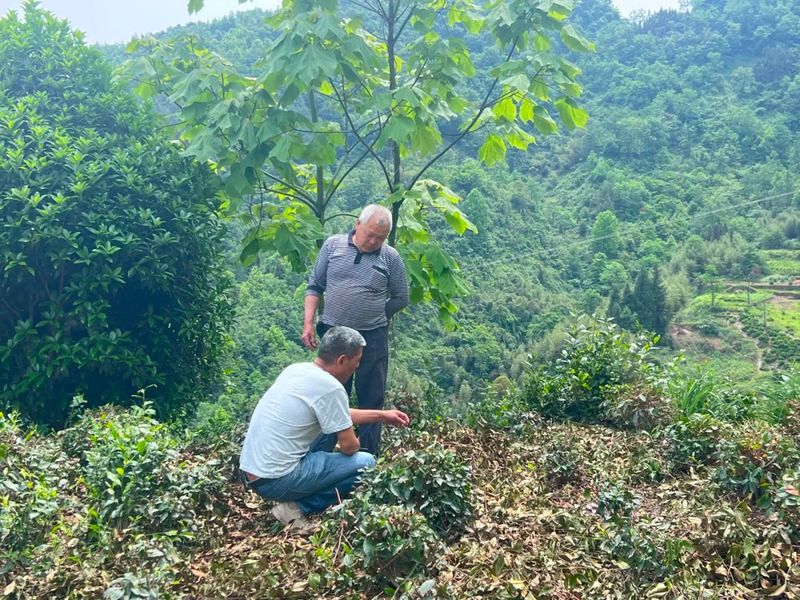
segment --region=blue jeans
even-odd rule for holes
[[[375,458],[367,452],[358,452],[350,456],[338,453],[331,452],[336,442],[336,434],[319,436],[308,453],[291,472],[279,478],[257,480],[250,488],[266,499],[280,502],[295,501],[304,514],[321,512],[349,494],[358,482],[362,471],[375,465]]]

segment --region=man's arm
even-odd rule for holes
[[[320,303],[321,298],[327,285],[327,270],[332,238],[328,238],[321,248],[314,266],[309,278],[304,304],[304,315],[303,328],[301,336],[301,341],[307,348],[316,349],[316,333],[314,327],[314,318]]]
[[[302,343],[308,348],[315,349],[317,345],[316,340],[316,333],[314,323],[314,318],[320,303],[320,297],[312,294],[305,296],[304,307],[304,316],[303,329],[301,337]]]
[[[360,425],[380,422],[389,425],[403,427],[407,427],[409,423],[409,418],[407,414],[399,410],[393,409],[382,410],[370,409],[353,409],[349,409],[352,421],[354,425]],[[354,431],[353,427],[337,432],[337,439],[341,453],[346,455],[350,455],[354,454],[360,450],[360,443]]]
[[[407,414],[399,410],[393,409],[380,410],[374,409],[356,409],[350,408],[350,415],[352,420],[355,425],[371,424],[380,422],[389,425],[401,427],[407,427],[409,423],[409,418]]]
[[[388,261],[389,271],[389,298],[386,303],[385,310],[388,319],[396,313],[403,309],[409,302],[409,289],[405,267],[401,257],[396,252],[392,260]]]
[[[360,450],[360,443],[355,434],[353,427],[337,432],[337,439],[341,453],[349,456],[354,454]]]

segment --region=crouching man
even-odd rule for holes
[[[340,326],[331,328],[321,340],[316,359],[310,363],[297,363],[286,367],[258,403],[252,416],[242,449],[240,467],[246,485],[264,498],[279,502],[272,511],[277,520],[303,530],[308,524],[305,515],[322,511],[349,493],[357,482],[361,471],[376,464],[372,454],[362,451],[352,426],[376,423],[405,427],[409,424],[409,417],[400,410],[350,409],[347,394],[343,385],[357,369],[366,341],[356,330]],[[338,441],[340,452],[332,452]]]

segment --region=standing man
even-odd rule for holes
[[[392,213],[384,207],[372,204],[363,209],[351,233],[331,236],[323,244],[310,277],[305,297],[303,330],[301,340],[305,346],[312,349],[316,347],[316,335],[322,336],[332,326],[346,326],[356,330],[367,340],[361,362],[354,374],[356,395],[359,409],[379,409],[383,408],[388,370],[388,320],[408,304],[409,292],[404,264],[397,251],[384,243],[392,227]],[[381,423],[360,426],[359,435],[363,448],[373,454],[377,454],[380,446]],[[315,329],[314,320],[323,294],[325,301],[323,310]],[[351,376],[344,385],[349,396],[354,381]]]
[[[359,451],[360,445],[352,426],[378,422],[404,427],[409,423],[408,415],[398,410],[351,410],[343,384],[357,368],[366,342],[358,332],[346,327],[334,327],[321,339],[317,357],[312,363],[297,363],[286,368],[260,400],[252,416],[241,452],[240,468],[245,485],[263,497],[278,502],[272,511],[276,518],[295,529],[305,529],[308,524],[306,514],[320,512],[348,494],[358,481],[361,471],[376,464],[372,454]],[[340,452],[332,452],[338,441]]]

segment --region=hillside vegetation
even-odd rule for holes
[[[687,327],[697,315],[692,300],[723,284],[791,284],[800,273],[800,223],[795,173],[800,163],[797,112],[799,27],[796,2],[756,3],[746,11],[736,2],[695,2],[690,12],[664,11],[634,20],[622,20],[608,1],[590,0],[578,4],[572,19],[597,46],[595,53],[568,55],[582,70],[583,102],[592,117],[584,130],[541,140],[527,152],[508,151],[507,164],[487,168],[476,160],[477,147],[468,143],[452,158],[431,168],[430,174],[462,196],[461,209],[478,226],[479,235],[454,236],[445,225],[432,222],[432,228],[458,260],[471,292],[459,300],[458,331],[442,331],[430,310],[421,305],[397,318],[393,381],[420,394],[431,384],[468,402],[480,396],[484,381],[502,375],[518,377],[529,353],[545,362],[557,354],[559,331],[571,321],[570,313],[606,312],[628,329],[652,329],[677,350],[682,338],[671,338],[669,324]],[[266,45],[274,35],[257,11],[233,18],[171,30],[163,37],[190,34],[246,72],[255,72],[257,52],[242,41],[250,38]],[[749,383],[797,359],[797,352],[774,353],[762,339],[759,364],[749,335],[740,339],[732,333],[729,343],[692,339],[720,347],[720,360],[705,366]],[[287,344],[299,347],[300,300],[285,298],[302,280],[264,258],[263,267],[289,281],[280,308],[261,324],[288,323],[281,331]],[[351,214],[366,201],[381,198],[380,173],[365,167],[338,191],[337,207]],[[653,301],[644,301],[636,279],[658,270],[658,280],[649,292]],[[493,56],[493,47],[475,44],[473,60],[478,68]],[[348,229],[348,218],[338,218],[326,226],[329,233]],[[705,316],[725,329],[730,314]],[[765,323],[779,337],[785,320],[771,321]],[[780,302],[794,307],[794,295],[786,293]],[[110,48],[112,57],[122,59],[118,49]],[[359,10],[345,2],[344,10]]]
[[[253,219],[246,202],[233,211],[212,166],[182,157],[166,133],[175,108],[164,96],[139,104],[121,82],[110,83],[110,66],[127,58],[120,47],[89,49],[66,26],[32,4],[0,22],[0,190],[0,574],[0,592],[18,598],[525,598],[798,598],[800,594],[800,187],[800,3],[695,0],[687,11],[665,11],[624,21],[606,0],[586,0],[568,17],[598,48],[584,55],[556,47],[581,68],[582,104],[592,116],[585,129],[546,138],[490,167],[478,161],[479,142],[468,142],[427,173],[461,196],[458,206],[480,231],[458,236],[440,214],[428,224],[469,285],[458,298],[457,327],[444,327],[431,304],[415,304],[393,321],[389,403],[411,414],[411,428],[387,433],[383,456],[353,498],[315,518],[311,536],[291,534],[269,515],[270,504],[242,488],[235,469],[244,429],[255,403],[285,365],[311,357],[299,344],[305,276],[291,263],[265,251],[243,267],[240,244]],[[189,33],[244,72],[253,73],[275,33],[260,10],[217,21],[171,29],[159,38]],[[328,210],[346,215],[326,222],[325,234],[347,230],[357,207],[385,196],[377,170],[364,166],[342,185]],[[468,39],[477,71],[496,60],[496,49],[479,36]]]

